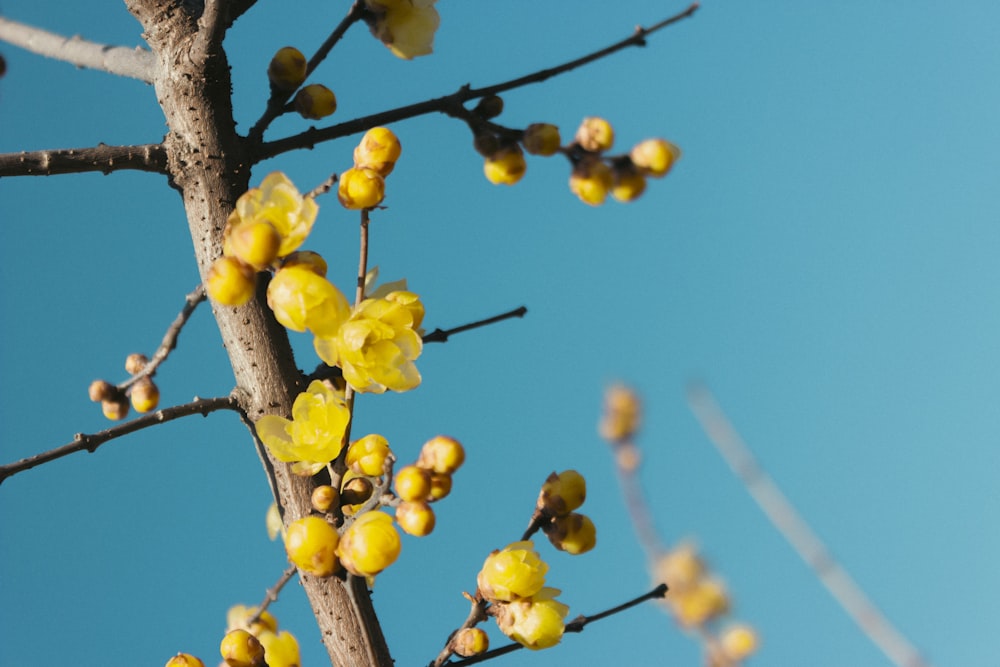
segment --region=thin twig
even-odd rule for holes
[[[321,62],[325,59],[334,46],[343,36],[349,27],[362,18],[365,8],[364,0],[355,0],[350,9],[333,31],[307,63],[306,75],[307,79]],[[249,139],[258,143],[272,121],[285,112],[289,100],[295,91],[284,92],[273,89],[266,108],[260,119],[254,125],[248,134]]]
[[[305,197],[314,199],[329,192],[337,182],[338,178],[338,174],[333,172],[329,177],[306,194]]]
[[[189,403],[158,410],[131,421],[94,434],[77,433],[70,443],[0,467],[0,483],[15,474],[76,452],[85,450],[92,453],[101,445],[109,441],[133,432],[180,418],[197,414],[207,415],[212,412],[226,409],[239,411],[238,402],[231,396],[206,399],[196,399]]]
[[[631,46],[644,46],[646,37],[653,33],[693,15],[700,5],[695,2],[682,12],[655,24],[648,28],[637,27],[632,35],[609,46],[568,62],[500,83],[481,88],[471,88],[468,84],[452,94],[427,100],[344,122],[330,127],[319,129],[313,128],[295,135],[263,144],[258,149],[253,161],[258,162],[296,149],[311,148],[319,143],[362,132],[374,127],[435,112],[458,113],[457,109],[466,102],[545,80],[572,70]]]
[[[746,443],[732,425],[708,388],[699,384],[691,384],[687,393],[689,406],[706,434],[771,522],[812,570],[861,631],[898,667],[929,667],[929,663],[907,639],[872,602],[857,583],[836,559],[756,460]]]
[[[469,614],[463,624],[449,635],[442,650],[429,667],[440,667],[445,664],[454,653],[452,640],[458,632],[463,629],[471,628],[484,621],[488,618],[486,611],[489,604],[481,595],[477,589],[476,596],[471,596],[467,593],[463,593],[470,602],[471,606]]]
[[[527,309],[524,305],[510,311],[488,318],[445,330],[438,328],[431,332],[423,336],[423,342],[426,343],[446,342],[451,335],[485,326],[508,319],[516,317],[521,318],[527,313]]]
[[[290,565],[283,573],[274,586],[266,591],[265,598],[258,607],[256,611],[247,621],[247,625],[252,625],[258,622],[262,615],[273,602],[277,601],[278,596],[283,588],[294,575],[298,569],[295,565]]]
[[[565,625],[565,633],[581,633],[588,624],[618,613],[649,600],[663,598],[668,590],[666,584],[660,584],[649,592],[615,607],[590,616],[581,615]],[[481,662],[522,649],[524,646],[518,643],[512,643],[465,659],[443,663],[445,665],[469,665]]]
[[[95,147],[68,149],[28,151],[0,154],[0,177],[11,176],[46,176],[73,173],[100,172],[106,175],[119,170],[136,170],[163,174],[167,174],[167,154],[162,144],[155,144],[112,146],[101,144]]]
[[[110,46],[89,41],[77,36],[67,37],[0,16],[0,40],[22,48],[28,51],[80,67],[93,69],[149,83],[153,83],[156,64],[154,53],[139,47]]]
[[[151,376],[175,348],[181,331],[198,305],[206,299],[206,295],[203,285],[199,284],[194,290],[185,297],[185,306],[168,328],[157,350],[147,364],[138,372],[126,381],[118,385],[119,389],[126,389],[145,377]]]

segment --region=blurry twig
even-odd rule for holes
[[[768,518],[811,569],[859,628],[898,667],[929,667],[929,663],[918,651],[870,600],[861,588],[833,556],[758,463],[742,438],[729,421],[709,389],[701,384],[693,384],[688,387],[687,395],[689,406],[706,434]]]
[[[508,319],[516,317],[521,318],[527,313],[527,309],[524,305],[513,310],[488,318],[445,330],[438,328],[431,332],[423,336],[423,343],[446,342],[451,335],[473,329],[485,326]]]

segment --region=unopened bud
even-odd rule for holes
[[[593,152],[602,152],[610,149],[614,140],[614,132],[609,122],[602,118],[596,117],[588,117],[583,120],[575,136],[576,141],[583,149]]]
[[[337,489],[329,485],[320,485],[315,488],[311,495],[311,504],[314,509],[320,512],[327,512],[339,502],[340,494]]]
[[[356,505],[361,504],[368,500],[371,496],[373,491],[373,485],[369,480],[363,477],[355,477],[346,482],[340,494],[342,505]]]
[[[307,63],[305,56],[296,48],[288,46],[278,50],[272,59],[267,70],[269,80],[275,89],[288,93],[299,87],[304,81],[306,77]]]
[[[95,380],[88,386],[88,392],[90,400],[96,402],[108,400],[113,398],[120,393],[116,386],[104,380]]]
[[[138,413],[145,413],[155,409],[157,407],[160,396],[159,390],[155,383],[149,378],[145,377],[140,380],[133,385],[130,392],[131,403]]]
[[[473,110],[477,115],[486,120],[499,116],[503,112],[504,104],[503,99],[496,95],[490,95],[480,99],[477,105]]]
[[[486,651],[489,647],[489,641],[487,633],[483,630],[479,628],[463,628],[457,632],[451,641],[451,649],[458,655],[464,657],[468,657],[480,654]]]
[[[337,103],[334,93],[324,85],[318,84],[311,84],[298,91],[293,102],[295,109],[304,118],[317,120],[331,115],[336,111]]]
[[[126,358],[125,367],[126,372],[132,375],[139,373],[149,362],[148,358],[144,355],[140,353],[132,353]]]

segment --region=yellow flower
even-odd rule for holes
[[[307,516],[294,521],[288,526],[285,539],[285,546],[289,561],[303,571],[318,577],[328,577],[338,570],[338,564],[336,554],[339,541],[339,536],[335,528],[325,520],[317,516]]]
[[[577,143],[586,150],[594,152],[602,152],[610,149],[614,140],[614,130],[608,121],[599,117],[588,117],[583,120],[577,131],[575,138]]]
[[[659,581],[665,583],[669,586],[671,593],[679,593],[691,588],[700,580],[705,571],[704,563],[698,555],[696,548],[691,543],[682,543],[659,559],[654,565],[655,574]]]
[[[256,423],[256,430],[261,440],[268,448],[274,457],[283,462],[297,462],[293,469],[297,474],[313,474],[338,456],[342,448],[342,442],[346,427],[350,419],[350,413],[344,401],[321,381],[315,379],[307,389],[296,397],[292,410],[292,421],[278,416],[268,415],[260,418]]]
[[[513,185],[522,179],[526,171],[527,165],[522,150],[516,143],[502,148],[485,159],[484,166],[484,174],[491,183],[496,184]]]
[[[311,84],[299,90],[293,101],[295,109],[304,118],[317,120],[333,114],[337,107],[337,101],[334,93],[328,88],[321,84]]]
[[[291,92],[303,83],[306,77],[307,63],[305,56],[295,47],[287,46],[278,50],[271,60],[267,72],[269,80],[274,87],[282,91]]]
[[[206,278],[205,285],[208,295],[217,303],[228,306],[239,306],[245,304],[254,296],[255,284],[255,272],[253,268],[236,257],[223,256],[215,260],[209,269]]]
[[[633,163],[647,174],[657,178],[665,176],[670,170],[675,162],[681,157],[681,150],[675,145],[662,139],[648,139],[636,145],[629,154]]]
[[[568,606],[553,599],[561,591],[551,588],[544,588],[532,597],[498,605],[496,620],[499,628],[506,635],[529,649],[536,650],[547,648],[558,644],[565,630],[565,618],[569,610]]]
[[[160,393],[158,388],[154,382],[146,377],[137,382],[132,388],[129,395],[133,406],[137,412],[145,413],[155,409],[158,404]]]
[[[334,285],[318,274],[308,265],[297,264],[279,269],[270,282],[267,291],[267,300],[277,319],[281,324],[294,331],[304,331],[308,329],[317,335],[334,335],[350,314],[350,307],[346,298]]]
[[[353,167],[340,174],[338,189],[338,199],[345,208],[352,210],[368,209],[377,206],[384,198],[384,178],[377,171],[364,167]]]
[[[388,176],[392,171],[401,154],[401,145],[397,137],[390,129],[383,127],[377,127],[368,130],[354,151],[354,158],[355,166],[371,169],[384,177]]]
[[[484,630],[472,627],[474,628],[463,628],[458,631],[450,642],[452,650],[458,655],[464,657],[468,657],[485,652],[489,647],[489,641],[488,636]]]
[[[440,18],[434,6],[435,0],[365,0],[374,17],[369,23],[373,35],[384,43],[397,57],[410,60],[415,57],[430,54],[433,49],[434,34],[439,25]]]
[[[552,522],[544,527],[545,532],[555,548],[573,555],[578,555],[592,550],[596,544],[596,528],[591,519],[585,515],[576,513],[570,513],[564,516],[555,517]]]
[[[265,649],[265,659],[268,667],[300,667],[300,652],[296,638],[290,633],[283,630],[280,634],[275,632],[262,632],[258,639]]]
[[[253,635],[258,636],[265,631],[276,632],[278,625],[277,620],[270,612],[266,611],[262,612],[258,620],[252,624],[248,621],[257,613],[257,607],[249,607],[245,605],[240,604],[231,606],[227,613],[227,624],[226,631],[241,629],[249,631]]]
[[[423,501],[430,497],[432,486],[431,473],[427,470],[414,465],[410,465],[402,468],[396,473],[393,482],[397,496],[404,502],[416,502]]]
[[[477,578],[479,590],[486,599],[492,601],[507,601],[529,597],[537,593],[543,588],[548,565],[539,557],[531,541],[513,542],[502,550],[492,552],[487,558]]]
[[[671,591],[666,600],[671,607],[679,623],[686,627],[700,626],[728,611],[729,607],[729,597],[722,582],[712,579],[701,578],[692,587],[678,591]]]
[[[382,476],[386,459],[391,452],[388,441],[382,436],[377,434],[369,434],[351,443],[348,449],[346,457],[346,464],[350,469],[359,474],[375,477]]]
[[[730,661],[737,662],[744,660],[754,653],[757,649],[759,641],[757,634],[751,626],[741,624],[732,626],[726,629],[721,636],[720,641],[723,653]]]
[[[616,165],[613,171],[613,183],[611,193],[616,200],[623,202],[630,202],[635,200],[645,191],[646,185],[645,176],[640,170],[630,163],[620,165]]]
[[[602,160],[595,158],[588,158],[578,163],[571,174],[569,183],[571,191],[586,204],[593,206],[598,206],[604,202],[613,184],[613,180],[610,168]]]
[[[400,537],[389,515],[379,511],[369,511],[358,517],[347,529],[342,536],[338,551],[341,562],[348,571],[357,576],[371,577],[382,571],[398,558],[401,548]]]
[[[264,178],[259,188],[253,188],[239,198],[228,223],[231,229],[245,223],[265,221],[273,225],[281,239],[277,255],[281,258],[297,249],[309,234],[318,212],[318,207],[313,198],[302,196],[291,181],[282,172],[273,172]]]
[[[456,439],[446,436],[438,435],[425,442],[421,449],[416,466],[435,472],[443,474],[452,474],[461,466],[465,459],[465,452],[463,446]]]
[[[536,506],[551,515],[560,516],[565,515],[579,508],[586,499],[586,482],[583,476],[575,470],[567,470],[560,473],[551,473],[543,485]]]
[[[420,384],[421,376],[413,362],[422,352],[422,340],[417,330],[423,318],[423,306],[415,294],[408,292],[392,292],[384,298],[363,300],[335,335],[317,335],[314,341],[315,349],[322,360],[331,366],[340,366],[347,382],[358,392],[382,393],[387,389],[399,392],[415,388]]]
[[[224,637],[220,645],[220,653],[226,663],[231,667],[262,667],[264,663],[264,650],[258,639],[253,635],[245,630],[237,630],[229,631]]]
[[[417,502],[402,502],[396,507],[395,514],[396,522],[403,531],[411,535],[422,537],[431,533],[436,523],[436,518],[432,508],[425,502],[419,501]]]
[[[622,442],[633,437],[639,428],[641,413],[641,405],[637,394],[629,388],[621,384],[612,386],[605,392],[604,403],[604,414],[599,425],[599,432],[602,437],[614,443]]]

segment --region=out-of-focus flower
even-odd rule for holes
[[[512,185],[520,181],[526,172],[527,164],[520,146],[515,143],[501,148],[486,158],[484,164],[484,174],[491,183],[496,184]]]
[[[179,653],[168,660],[165,667],[205,667],[203,662],[198,658],[190,654],[183,653]]]
[[[341,562],[348,571],[357,576],[373,577],[390,565],[398,558],[401,548],[400,537],[389,515],[376,510],[367,512],[358,517],[347,529],[342,536],[338,551]]]
[[[305,392],[299,394],[294,401],[291,420],[272,415],[261,417],[256,423],[256,430],[261,440],[278,460],[285,462],[296,462],[292,469],[298,474],[313,474],[337,457],[341,450],[345,430],[350,418],[350,412],[344,400],[321,381],[313,380]]]
[[[694,586],[701,578],[705,571],[705,566],[694,545],[689,543],[682,543],[660,558],[654,565],[654,571],[658,581],[665,583],[669,586],[671,593],[681,592]]]
[[[387,389],[399,392],[412,389],[420,384],[421,376],[414,363],[422,350],[422,339],[417,331],[423,317],[423,306],[416,295],[410,292],[392,292],[384,298],[363,300],[354,310],[350,317],[333,336],[317,336],[314,341],[315,348],[321,359],[329,365],[340,367],[347,382],[358,392],[382,393]]]
[[[267,291],[267,300],[276,318],[281,324],[294,331],[304,331],[308,329],[316,335],[334,335],[350,315],[350,307],[346,298],[337,287],[315,272],[309,265],[295,265],[280,268],[270,281]]]
[[[743,661],[756,651],[759,643],[757,634],[752,627],[742,624],[731,626],[724,631],[719,640],[723,654],[729,661],[736,662]]]
[[[438,435],[425,442],[418,457],[417,466],[435,472],[443,474],[452,474],[461,466],[465,459],[465,452],[463,446],[456,439],[446,436]]]
[[[632,438],[638,429],[641,415],[641,405],[637,394],[628,387],[619,384],[609,387],[605,394],[604,401],[604,413],[599,426],[599,432],[602,437],[613,443],[621,442]]]
[[[298,643],[295,637],[289,631],[283,631],[279,633],[269,631],[261,633],[258,638],[265,651],[265,661],[269,667],[299,667],[301,661]]]
[[[613,179],[610,168],[601,160],[597,158],[592,157],[582,160],[575,166],[571,174],[569,182],[570,190],[583,202],[592,206],[598,206],[604,202],[613,183]]]
[[[397,470],[393,480],[396,494],[403,502],[416,502],[425,500],[430,497],[432,488],[431,473],[427,470],[414,465],[410,465]]]
[[[610,149],[614,140],[614,130],[608,121],[599,117],[587,117],[582,122],[575,136],[576,142],[586,150],[594,152],[602,152]]]
[[[648,175],[659,178],[664,176],[669,172],[673,165],[681,156],[681,150],[675,145],[662,139],[648,139],[634,146],[630,154],[631,161]]]
[[[577,509],[584,503],[586,496],[586,482],[584,477],[578,472],[574,470],[567,470],[560,473],[551,473],[543,484],[536,505],[540,509],[550,515],[557,516],[565,515]]]
[[[232,630],[241,629],[246,630],[258,637],[264,631],[276,632],[278,625],[276,618],[268,611],[261,612],[258,619],[254,623],[249,622],[257,613],[257,607],[239,604],[231,606],[227,613],[227,632]]]
[[[558,127],[552,124],[544,123],[534,123],[525,128],[522,143],[527,152],[534,155],[549,156],[555,154],[561,146],[561,139]]]
[[[431,533],[436,523],[436,518],[433,510],[426,502],[417,501],[415,502],[402,502],[396,507],[395,518],[398,525],[406,533],[419,537],[425,536]]]
[[[434,6],[436,0],[366,0],[366,4],[372,15],[369,24],[372,34],[386,45],[397,57],[410,60],[415,57],[430,54],[433,49],[434,35],[440,23],[440,18]]]
[[[665,599],[680,624],[686,627],[700,626],[728,611],[729,607],[729,597],[722,582],[714,579],[701,578],[695,582],[693,586],[680,591],[672,591]]]
[[[644,174],[630,162],[616,164],[612,172],[613,180],[611,194],[617,200],[623,202],[631,202],[638,198],[646,189],[646,182]]]
[[[498,605],[497,610],[497,625],[504,634],[529,649],[536,650],[547,648],[559,643],[565,629],[565,618],[569,610],[568,606],[554,599],[560,590],[552,588],[543,588],[532,597]]]
[[[537,594],[543,587],[548,566],[538,555],[531,541],[513,542],[502,550],[492,552],[486,559],[477,579],[479,590],[486,600],[507,602],[520,598],[525,598]]]

